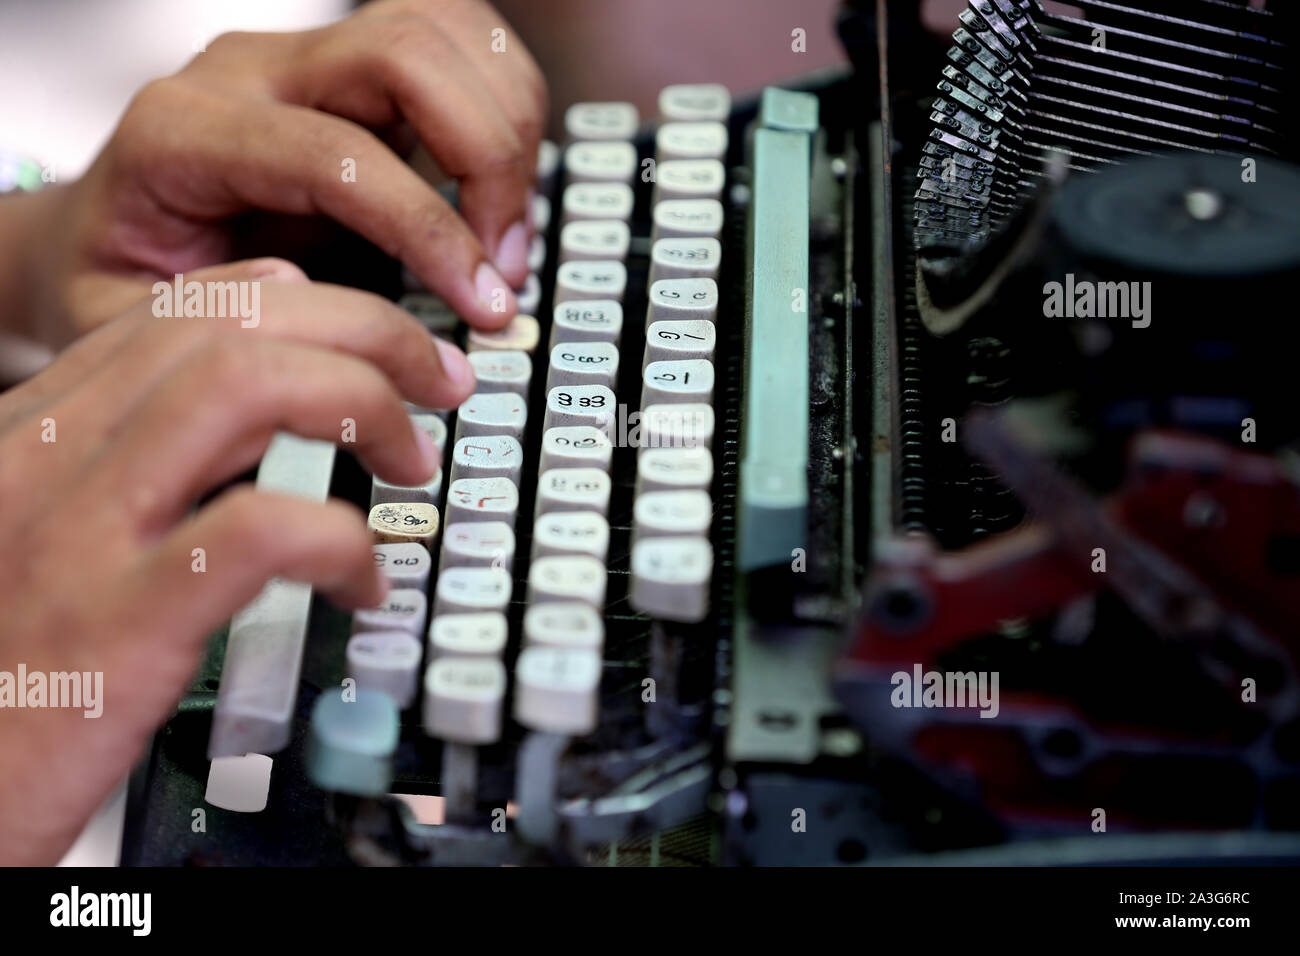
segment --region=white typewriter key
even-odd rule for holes
[[[728,144],[727,128],[719,122],[666,122],[659,127],[656,134],[656,162],[689,159],[713,159],[721,161],[725,156]]]
[[[428,503],[383,503],[371,508],[368,518],[368,525],[377,543],[416,543],[422,545],[431,552],[439,530],[439,514],[436,506]]]
[[[427,609],[427,600],[424,591],[410,588],[398,588],[390,591],[380,605],[374,608],[359,609],[353,613],[352,626],[353,633],[376,631],[403,631],[419,636],[423,634]]]
[[[671,160],[659,163],[655,171],[655,184],[652,202],[657,205],[660,201],[704,199],[720,200],[725,184],[725,168],[717,159],[699,160]]]
[[[595,558],[603,563],[608,556],[609,526],[604,516],[593,511],[555,511],[538,516],[535,520],[533,532],[533,558],[570,554],[584,554]]]
[[[573,104],[566,110],[564,124],[566,134],[572,140],[620,140],[631,139],[636,134],[639,117],[635,106],[628,102],[586,102]]]
[[[632,547],[631,566],[632,579],[630,587],[629,600],[633,608],[656,617],[674,621],[693,622],[703,620],[708,614],[710,581],[712,568],[712,550],[708,540],[702,537],[652,537],[639,540]]]
[[[612,429],[613,418],[616,410],[616,399],[612,390],[602,385],[578,385],[551,389],[547,394],[547,405],[544,422],[544,428],[586,425],[608,432]]]
[[[548,231],[552,215],[552,204],[548,196],[534,195],[532,203],[532,211],[534,230],[540,236],[544,236]]]
[[[527,397],[531,381],[532,363],[527,353],[520,351],[479,351],[470,353],[467,357],[477,377],[477,388],[479,393],[489,393],[512,392],[521,397]]]
[[[727,87],[720,84],[676,84],[662,88],[658,98],[658,105],[661,119],[665,121],[723,121],[728,117],[731,105],[731,97]]]
[[[625,260],[630,246],[630,231],[626,221],[612,220],[585,220],[570,222],[562,228],[560,236],[560,263],[578,260]]]
[[[565,151],[564,159],[567,181],[572,183],[587,182],[616,182],[629,183],[633,180],[637,170],[637,153],[631,143],[615,141],[599,142],[578,142],[571,145]]]
[[[494,611],[504,612],[510,600],[513,588],[513,582],[509,572],[501,568],[476,568],[454,567],[440,571],[435,588],[435,615]]]
[[[608,435],[602,430],[589,426],[570,426],[548,429],[543,434],[539,471],[543,473],[553,468],[571,468],[594,467],[608,472],[611,466],[612,444]]]
[[[452,482],[449,488],[446,507],[448,526],[468,521],[489,522],[503,521],[513,528],[518,511],[519,501],[517,485],[511,480],[504,478],[488,478],[484,479],[463,479]]]
[[[526,401],[514,392],[497,392],[493,393],[475,393],[458,408],[456,431],[457,440],[490,435],[506,435],[522,441],[526,417]]]
[[[607,573],[603,562],[586,555],[562,555],[538,558],[531,566],[529,572],[527,596],[529,604],[553,601],[583,601],[599,611],[603,608],[606,593]]]
[[[514,316],[507,325],[498,330],[488,331],[470,328],[467,335],[467,351],[494,350],[533,352],[537,347],[540,337],[539,325],[537,319],[531,315],[521,313]]]
[[[610,299],[621,302],[627,282],[627,272],[623,263],[616,260],[589,260],[564,262],[558,267],[556,276],[555,299],[556,305],[572,300],[605,300]]]
[[[426,413],[411,414],[412,424],[421,428],[428,434],[441,455],[445,452],[447,436],[447,427],[445,421],[436,414]]]
[[[619,360],[619,351],[616,346],[607,342],[572,342],[556,345],[551,351],[547,379],[547,391],[558,387],[578,385],[603,385],[612,389],[616,386]]]
[[[659,361],[648,364],[643,373],[642,408],[656,404],[683,402],[711,404],[714,385],[714,368],[712,362],[700,359],[691,359],[678,361]],[[455,467],[453,463],[453,477],[455,477]]]
[[[539,143],[536,167],[536,178],[540,184],[545,184],[553,178],[558,168],[560,155],[557,144],[549,140],[543,139]]]
[[[518,313],[530,316],[535,316],[540,303],[541,291],[540,281],[536,273],[530,272],[526,277],[523,287],[515,291]]]
[[[530,243],[527,258],[527,267],[531,273],[539,273],[544,269],[547,259],[547,250],[545,238],[540,234],[534,236]]]
[[[508,627],[504,614],[497,612],[481,612],[466,614],[447,614],[435,617],[431,620],[428,632],[430,650],[432,657],[480,657],[497,658],[503,653],[507,643]]]
[[[651,285],[648,294],[647,325],[660,321],[705,321],[716,322],[718,305],[718,290],[716,282],[709,278],[660,279]]]
[[[355,635],[347,643],[345,652],[347,674],[355,680],[358,689],[381,691],[388,694],[401,709],[410,706],[417,691],[422,650],[419,638],[405,631],[378,631]]]
[[[652,241],[662,238],[685,237],[720,237],[723,221],[723,211],[720,203],[713,199],[662,200],[654,208],[653,218]]]
[[[593,651],[535,645],[523,648],[516,663],[515,676],[514,717],[521,724],[531,729],[550,733],[575,735],[588,733],[595,729],[599,714],[599,692],[602,673],[602,659]]]
[[[504,665],[497,659],[482,657],[455,657],[447,656],[434,659],[426,671],[423,725],[428,735],[462,744],[489,744],[498,740],[501,733],[501,717],[507,681]]]
[[[576,183],[565,188],[561,198],[564,224],[581,220],[607,220],[611,219],[626,220],[631,216],[635,203],[633,191],[630,186],[620,183]]]
[[[536,511],[538,515],[558,511],[594,511],[602,515],[607,514],[612,481],[606,471],[596,468],[556,468],[542,473],[538,481]]]
[[[649,405],[642,410],[639,449],[711,447],[715,425],[715,415],[711,405],[700,403],[673,403],[660,405]]]
[[[506,435],[491,435],[473,438],[463,438],[457,441],[453,449],[451,475],[452,482],[465,478],[491,478],[496,477],[509,479],[518,486],[523,456],[522,448],[518,440]]]
[[[375,565],[395,589],[414,588],[422,592],[426,590],[432,563],[429,552],[419,544],[412,543],[374,544],[373,549]]]
[[[716,347],[716,331],[713,323],[706,320],[671,320],[652,322],[646,331],[645,364],[664,361],[697,360],[713,361]]]
[[[707,536],[712,523],[713,513],[712,501],[706,491],[694,489],[681,491],[645,493],[637,497],[634,504],[634,530],[637,540],[647,537],[674,536]]]
[[[604,629],[602,617],[589,605],[579,602],[548,602],[529,607],[525,612],[523,620],[523,632],[525,645],[536,645],[575,649],[583,649],[600,653],[604,643]]]
[[[674,238],[660,239],[652,245],[650,283],[654,283],[662,279],[687,278],[708,278],[716,281],[721,261],[721,244],[716,238]]]
[[[669,448],[647,449],[638,454],[636,489],[637,495],[658,491],[672,491],[692,489],[709,490],[713,476],[713,459],[710,449],[697,447],[693,448]]]
[[[422,502],[432,504],[436,503],[441,492],[443,479],[442,471],[440,468],[433,478],[425,485],[417,486],[402,486],[390,484],[377,477],[373,478],[370,502],[371,507],[383,503]]]
[[[443,532],[441,567],[499,567],[508,571],[512,569],[516,540],[511,524],[501,521],[465,521],[447,525]]]
[[[621,335],[623,320],[622,304],[614,300],[573,300],[554,306],[549,346],[552,350],[557,345],[570,342],[607,342],[617,346]]]

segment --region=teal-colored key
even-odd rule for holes
[[[770,89],[764,91],[760,120],[765,126],[754,131],[752,150],[753,185],[748,237],[745,396],[739,491],[738,563],[742,572],[791,562],[794,549],[805,546],[808,499],[807,474],[809,430],[809,356],[808,335],[811,132],[817,127],[817,98]]]
[[[341,689],[329,689],[318,698],[313,709],[306,755],[306,768],[309,777],[320,789],[362,796],[381,796],[387,793],[392,779],[392,761],[399,739],[399,712],[392,698],[386,692],[355,690],[355,700],[344,700]]]

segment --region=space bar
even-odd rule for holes
[[[209,758],[256,753],[267,754],[282,750],[289,742],[312,598],[311,585],[277,579],[270,581],[253,601],[231,620],[209,743]],[[328,496],[336,448],[332,443],[307,440],[283,433],[275,434],[259,467],[256,484],[259,489],[322,501]]]

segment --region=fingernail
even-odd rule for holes
[[[411,424],[416,443],[420,451],[425,466],[426,482],[433,479],[441,465],[441,455],[428,432],[412,419]]]
[[[478,266],[475,276],[475,286],[478,297],[488,310],[499,314],[512,314],[516,307],[514,297],[506,282],[491,264],[484,262]]]
[[[459,390],[471,395],[477,383],[473,369],[464,353],[452,343],[435,336],[434,342],[447,378]]]
[[[255,269],[254,280],[281,281],[302,281],[306,279],[305,273],[296,265],[287,261],[273,258],[255,263]]]
[[[526,271],[529,239],[529,229],[525,222],[520,221],[509,227],[504,234],[498,246],[496,264],[498,268],[508,273],[520,273]]]

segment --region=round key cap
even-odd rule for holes
[[[655,205],[665,200],[720,199],[725,183],[725,169],[720,161],[712,159],[699,160],[671,160],[658,163],[655,174],[655,185],[652,201]]]
[[[453,482],[465,478],[486,478],[497,477],[509,479],[518,485],[523,458],[522,448],[518,440],[508,435],[488,435],[478,437],[458,439],[453,449],[451,476]]]
[[[467,357],[476,375],[478,393],[512,392],[522,397],[527,397],[531,380],[532,363],[528,353],[521,351],[483,350],[469,353]]]
[[[525,645],[538,645],[562,648],[581,649],[600,653],[603,647],[604,637],[603,620],[593,608],[581,602],[548,602],[529,607],[523,616],[523,632]]]
[[[555,555],[582,554],[591,556],[604,563],[607,557],[610,532],[608,522],[602,514],[592,511],[554,511],[537,516],[533,531],[533,559]]]
[[[425,591],[432,564],[430,554],[423,546],[413,543],[397,543],[395,544],[378,544],[373,547],[375,565],[387,578],[393,588],[403,589],[410,588]]]
[[[503,521],[465,521],[446,525],[443,532],[441,567],[499,567],[508,571],[512,569],[516,540],[511,525]]]
[[[576,183],[566,187],[561,197],[563,222],[568,223],[580,220],[607,220],[611,219],[628,220],[635,205],[633,190],[628,185],[620,183]]]
[[[725,126],[718,122],[668,122],[660,125],[656,134],[656,158],[658,162],[687,159],[709,159],[722,160],[725,156],[728,144],[728,134]]]
[[[457,439],[495,435],[507,435],[518,441],[522,440],[527,413],[526,400],[513,392],[475,393],[458,408],[456,434]]]
[[[687,321],[655,321],[646,329],[645,367],[654,362],[671,362],[694,359],[712,362],[715,353],[716,343],[716,330],[713,322],[702,320]]]
[[[707,492],[699,489],[681,491],[651,492],[637,496],[634,503],[634,530],[637,540],[647,537],[676,536],[707,536],[712,523],[713,513],[712,502]]]
[[[627,282],[627,272],[623,262],[612,260],[569,261],[558,266],[556,277],[555,302],[562,303],[574,300],[603,300],[610,299],[621,302]]]
[[[585,425],[597,428],[608,433],[612,430],[614,416],[616,412],[616,399],[612,390],[602,385],[574,385],[554,388],[548,391],[544,428]]]
[[[723,210],[720,203],[713,199],[692,199],[688,200],[664,200],[656,204],[653,213],[652,242],[662,238],[683,237],[719,237],[723,226]]]
[[[671,491],[693,489],[708,490],[712,482],[713,472],[713,461],[712,454],[707,448],[670,448],[648,449],[639,452],[637,464],[636,495],[656,491]]]
[[[715,418],[713,409],[710,405],[699,403],[674,403],[647,406],[640,415],[640,449],[668,448],[711,448],[714,430]]]
[[[716,282],[709,278],[660,279],[651,284],[648,296],[647,325],[657,321],[698,320],[716,321],[718,302],[718,291]]]
[[[552,215],[552,205],[550,199],[543,195],[534,195],[532,205],[532,213],[535,232],[543,237],[548,231]]]
[[[513,588],[513,582],[509,573],[501,568],[477,568],[455,567],[440,571],[436,586],[435,615],[458,613],[473,613],[489,611],[504,612],[509,602]]]
[[[530,353],[535,350],[540,338],[539,325],[536,318],[531,315],[521,313],[514,316],[506,326],[498,330],[490,331],[471,328],[467,335],[467,349],[470,353],[482,350],[520,351]]]
[[[709,278],[716,281],[722,254],[720,242],[714,238],[673,238],[661,239],[653,244],[651,254],[651,269],[650,280],[652,284],[662,279],[683,278]]]
[[[605,431],[589,426],[572,426],[548,429],[543,433],[540,466],[541,473],[557,468],[597,468],[609,472],[612,455],[612,443]]]
[[[726,86],[719,84],[675,84],[664,87],[659,94],[658,103],[660,118],[664,121],[681,121],[690,122],[727,120],[731,106],[731,96]]]
[[[614,300],[573,300],[555,305],[549,347],[569,342],[607,342],[617,346],[622,331],[623,313],[621,304]]]
[[[540,302],[541,291],[540,280],[535,273],[530,272],[526,277],[524,284],[520,289],[515,290],[518,312],[525,315],[535,316]]]
[[[424,413],[418,413],[411,415],[413,425],[424,430],[429,436],[440,455],[444,453],[448,435],[446,423],[438,414]]]
[[[417,636],[423,634],[427,605],[427,600],[423,591],[411,588],[398,588],[389,591],[382,603],[374,608],[359,609],[353,613],[352,627],[353,633],[376,631],[403,631]]]
[[[639,539],[633,546],[631,561],[632,578],[628,601],[637,610],[665,620],[692,622],[703,620],[708,614],[712,558],[712,549],[707,539],[700,537],[652,537]]]
[[[371,508],[368,518],[368,525],[378,544],[411,542],[420,544],[431,551],[439,529],[439,514],[436,505],[425,503],[383,503]]]
[[[707,360],[691,359],[692,360],[652,362],[645,367],[643,375],[642,409],[651,405],[684,402],[712,404],[714,382],[714,366]]]
[[[314,784],[323,790],[378,798],[388,792],[392,779],[392,761],[400,736],[400,713],[396,702],[387,694],[358,688],[354,700],[345,700],[339,689],[331,689],[319,695],[313,707],[305,759],[307,774]]]
[[[539,515],[557,511],[593,511],[602,515],[607,514],[612,481],[606,471],[595,468],[559,468],[543,472],[538,481],[536,511]]]
[[[612,389],[616,386],[619,360],[619,349],[608,342],[571,342],[557,345],[551,350],[547,379],[547,391],[559,387],[578,385],[603,385]]]
[[[499,740],[501,729],[501,714],[506,688],[505,666],[497,659],[483,657],[445,657],[436,658],[426,671],[423,722],[426,734],[461,744],[488,744]]]
[[[573,735],[589,733],[596,728],[599,711],[599,692],[602,669],[601,657],[591,651],[567,649],[535,645],[523,648],[516,663],[515,680],[514,717],[519,723],[534,730]]]
[[[355,680],[358,689],[379,691],[388,694],[401,709],[407,707],[414,699],[418,684],[422,645],[416,636],[404,631],[377,631],[355,635],[348,641],[345,652],[348,676]]]
[[[497,658],[503,653],[507,643],[508,629],[506,617],[497,611],[463,614],[447,614],[436,616],[431,620],[428,633],[431,653],[434,658],[442,656],[457,657],[478,657]]]
[[[530,566],[528,584],[528,603],[532,604],[550,601],[582,601],[599,610],[603,608],[605,598],[607,573],[603,563],[592,557],[563,555],[542,557]]]
[[[491,522],[501,521],[513,527],[519,506],[518,488],[514,482],[505,478],[489,478],[485,479],[463,479],[453,482],[449,487],[447,503],[447,520],[449,526],[468,521]]]
[[[631,143],[615,141],[600,142],[578,142],[571,145],[565,151],[564,162],[568,181],[572,183],[583,182],[616,182],[631,183],[637,170],[637,153]]]
[[[547,188],[557,172],[560,156],[557,144],[544,138],[539,143],[536,167],[536,177],[539,184],[543,189]]]
[[[548,252],[545,239],[541,234],[534,236],[529,245],[527,264],[530,273],[540,273],[545,267],[548,256]]]
[[[636,135],[639,118],[636,108],[631,102],[593,102],[575,103],[566,110],[564,124],[566,134],[573,140],[628,140]]]
[[[578,260],[625,260],[630,243],[630,231],[627,223],[621,220],[581,220],[568,223],[562,228],[560,236],[560,263]]]

